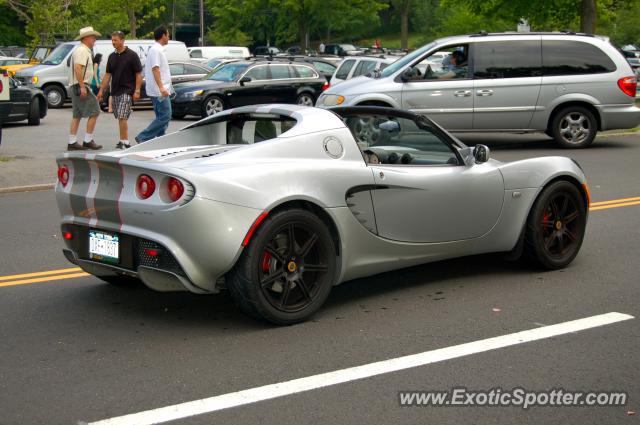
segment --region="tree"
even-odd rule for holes
[[[409,14],[412,4],[412,0],[392,0],[392,4],[397,10],[399,14],[401,23],[401,49],[408,49],[408,41],[409,19]]]
[[[31,45],[51,43],[55,42],[55,35],[62,32],[66,22],[70,15],[70,8],[76,0],[1,0],[11,9],[26,23],[25,32],[31,39]]]

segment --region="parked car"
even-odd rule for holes
[[[169,68],[173,85],[184,82],[197,81],[203,79],[212,69],[202,63],[189,61],[169,61]],[[140,100],[135,101],[136,105],[150,103],[151,101],[146,92],[146,81],[143,77],[141,88]],[[108,98],[110,94],[109,88],[107,88],[100,103],[100,106],[103,111],[108,111]]]
[[[26,49],[25,47],[15,46],[0,46],[0,56],[12,57],[25,58],[29,59],[26,55]]]
[[[68,80],[71,55],[80,42],[74,41],[60,44],[51,52],[41,64],[21,70],[16,73],[16,79],[26,86],[43,90],[50,108],[61,108],[66,100],[70,98],[70,89]],[[189,56],[185,43],[171,40],[164,48],[168,61],[189,61]],[[154,44],[155,40],[126,40],[126,46],[138,54],[144,67],[149,48]],[[101,62],[100,67],[103,76],[106,71],[107,58],[114,50],[111,40],[97,40],[93,49],[94,54],[101,53],[105,59]]]
[[[210,68],[212,70],[214,70],[223,65],[230,62],[234,62],[242,59],[232,59],[218,58],[214,58],[206,62],[206,66]]]
[[[589,193],[584,173],[573,159],[562,157],[529,158],[506,164],[492,159],[486,146],[467,147],[425,116],[390,108],[352,107],[328,110],[290,105],[260,105],[227,110],[175,132],[122,151],[105,152],[95,156],[77,152],[59,154],[56,192],[66,259],[105,282],[118,283],[135,278],[156,291],[186,291],[198,294],[218,293],[224,287],[245,314],[283,326],[307,320],[324,304],[333,286],[349,280],[444,259],[496,252],[509,252],[514,259],[523,254],[544,269],[560,269],[571,263],[581,248],[588,216]],[[99,202],[100,208],[86,208]]]
[[[398,57],[372,56],[359,56],[351,58],[345,58],[333,75],[330,81],[330,85],[333,86],[346,80],[382,70],[392,63],[399,59]]]
[[[4,56],[0,56],[0,68],[4,69],[5,66],[11,65],[15,65],[28,63],[29,59],[27,58],[8,57]]]
[[[294,62],[256,60],[254,61],[239,61],[226,64],[211,73],[204,80],[188,83],[178,84],[174,87],[177,95],[171,100],[173,117],[181,118],[187,115],[206,117],[232,107],[247,105],[271,103],[289,103],[312,106],[320,93],[327,79],[310,65]]]
[[[29,125],[39,125],[41,119],[45,117],[47,113],[47,105],[42,90],[35,89],[22,86],[12,78],[8,77],[5,70],[0,81],[0,100],[2,100],[2,109],[0,121],[5,123],[8,122],[17,122],[27,120]]]
[[[346,44],[340,43],[342,44],[327,44],[325,47],[324,54],[327,54],[339,56],[349,56],[360,55],[365,53],[352,44]]]
[[[254,49],[253,55],[256,56],[275,56],[280,54],[284,54],[284,52],[278,48],[273,46],[259,46]]]
[[[309,48],[303,50],[300,46],[296,45],[297,46],[292,46],[286,49],[285,54],[291,56],[298,56],[300,55],[305,56],[316,56],[318,53],[315,49]]]
[[[190,47],[188,50],[191,60],[203,62],[206,62],[212,59],[229,58],[245,59],[251,56],[247,47],[231,46],[201,46],[197,47]]]
[[[4,67],[9,73],[9,76],[13,77],[18,71],[38,64],[42,62],[50,53],[56,46],[54,45],[37,45],[32,51],[30,56],[26,62],[22,62],[13,64],[9,64]]]
[[[640,51],[630,50],[621,50],[621,52],[626,59],[634,70],[640,67]]]
[[[427,114],[450,131],[495,132],[544,132],[553,138],[560,146],[568,148],[582,148],[592,144],[598,130],[636,127],[640,122],[640,109],[634,105],[637,83],[636,76],[625,59],[610,43],[593,36],[563,33],[510,33],[494,34],[481,33],[472,35],[450,37],[434,41],[400,59],[372,77],[360,77],[330,88],[317,100],[317,106],[326,108],[338,105],[348,106],[368,104],[394,107]],[[430,56],[439,51],[448,51],[460,57],[460,63],[451,68],[433,69],[425,64]]]
[[[333,62],[320,57],[312,56],[288,56],[287,60],[298,62],[305,62],[312,65],[319,72],[326,78],[327,82],[329,82],[334,73],[338,66]]]

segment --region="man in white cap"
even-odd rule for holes
[[[85,149],[97,150],[102,149],[102,146],[95,143],[93,139],[93,134],[95,126],[100,110],[98,102],[90,87],[94,73],[92,49],[96,41],[96,37],[102,35],[90,27],[85,27],[80,30],[76,40],[80,40],[80,45],[77,47],[72,55],[69,79],[71,86],[71,93],[73,117],[71,123],[69,140],[67,150],[87,150]],[[77,140],[77,132],[82,118],[87,118],[87,123],[85,136],[82,145]]]

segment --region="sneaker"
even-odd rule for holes
[[[131,147],[131,146],[122,142],[118,142],[116,146],[116,149],[120,149],[123,150]]]
[[[76,142],[72,143],[74,144],[68,144],[67,149],[67,151],[84,150],[86,149],[80,143]]]
[[[83,144],[83,148],[86,149],[94,150],[98,150],[102,149],[102,145],[100,145],[96,144],[94,140],[89,141],[91,142],[84,142]]]

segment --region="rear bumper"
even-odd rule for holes
[[[640,108],[632,104],[625,104],[621,105],[596,105],[600,115],[601,121],[601,130],[626,129],[634,128],[640,125]]]

